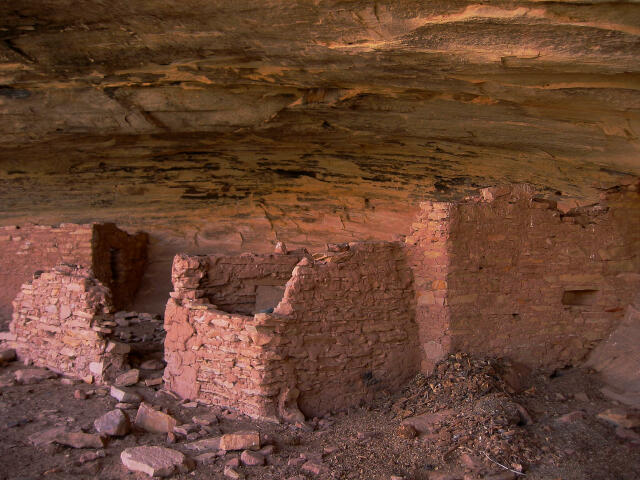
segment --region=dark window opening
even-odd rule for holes
[[[564,292],[562,299],[562,304],[567,305],[580,306],[584,306],[593,305],[596,303],[598,290],[584,289],[586,290],[568,290]]]

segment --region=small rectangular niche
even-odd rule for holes
[[[564,291],[562,299],[562,305],[579,306],[587,306],[596,304],[597,298],[598,290],[592,289],[585,289],[583,290],[568,290]]]

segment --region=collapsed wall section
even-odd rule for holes
[[[59,264],[52,270],[35,274],[32,280],[24,284],[13,302],[14,312],[10,327],[11,341],[20,359],[66,375],[100,383],[112,380],[125,363],[128,346],[109,339],[113,323],[110,315],[113,308],[109,289],[94,277],[89,269],[67,264]]]
[[[92,245],[93,229],[91,225],[62,224],[56,227],[26,224],[20,226],[0,227],[0,329],[4,329],[5,325],[10,321],[12,312],[12,302],[24,282],[28,281],[36,271],[50,268],[60,262],[82,265],[88,267],[92,266]]]
[[[537,367],[551,369],[576,364],[619,323],[627,307],[640,287],[640,231],[637,220],[640,216],[640,203],[636,184],[607,193],[597,205],[567,206],[556,198],[538,196],[529,185],[485,189],[478,195],[451,208],[447,305],[449,310],[451,349],[484,355],[503,356]]]
[[[28,224],[19,226],[0,227],[0,329],[11,319],[11,303],[23,283],[29,280],[36,271],[49,269],[61,262],[92,268],[97,278],[112,290],[114,303],[117,308],[125,308],[132,302],[141,280],[146,259],[147,234],[141,233],[130,235],[119,229],[113,224],[100,224],[96,223],[79,225],[66,223],[58,226],[45,226]]]
[[[386,242],[349,244],[341,251],[318,255],[316,259],[304,256],[290,274],[282,300],[271,313],[258,313],[253,316],[224,312],[209,303],[204,286],[209,285],[210,260],[206,257],[176,255],[173,271],[174,291],[166,309],[165,382],[169,388],[185,398],[198,398],[210,403],[234,407],[252,416],[273,419],[300,419],[299,407],[308,417],[355,405],[370,398],[380,390],[396,388],[417,371],[418,355],[417,330],[414,323],[412,274],[400,245]]]

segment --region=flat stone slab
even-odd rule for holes
[[[188,472],[191,468],[190,463],[185,455],[178,451],[160,446],[140,446],[124,449],[121,454],[121,460],[125,467],[133,471],[142,472],[153,477],[167,477],[179,472]]]
[[[142,401],[142,397],[137,393],[128,389],[121,387],[111,386],[110,395],[117,400],[122,403],[137,404]]]
[[[106,442],[101,436],[94,434],[89,434],[81,432],[63,432],[55,440],[56,443],[74,448],[96,448],[100,449],[105,447]]]
[[[17,383],[28,385],[31,384],[35,384],[47,379],[57,378],[57,374],[47,369],[42,369],[36,368],[34,369],[21,369],[15,371],[15,379]]]
[[[55,442],[58,437],[65,433],[65,427],[56,427],[49,429],[45,430],[34,433],[28,437],[29,443],[33,445],[39,447],[47,445]]]
[[[213,437],[200,440],[185,444],[185,448],[199,452],[207,451],[212,450],[220,450],[221,437]]]
[[[234,450],[260,450],[260,437],[258,431],[239,431],[237,432],[223,435],[220,440],[220,449],[229,451]]]
[[[123,436],[129,433],[131,426],[129,418],[121,409],[116,409],[106,413],[94,421],[94,426],[97,432],[112,436]]]
[[[435,425],[455,413],[452,409],[448,409],[433,413],[429,413],[407,418],[402,421],[402,425],[408,425],[414,428],[419,434],[428,434],[433,433]]]
[[[177,426],[177,420],[168,414],[155,410],[149,405],[143,402],[141,403],[136,416],[135,423],[136,426],[150,432],[157,433],[166,433],[173,432],[173,428]]]

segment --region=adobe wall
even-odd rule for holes
[[[568,205],[558,198],[536,196],[533,188],[525,186],[486,189],[478,196],[451,207],[447,304],[449,309],[451,349],[477,354],[509,357],[533,366],[549,369],[576,364],[621,321],[625,310],[640,287],[640,198],[636,184],[605,194],[598,205]]]
[[[35,274],[32,280],[24,284],[13,302],[14,312],[10,326],[11,344],[17,351],[18,358],[69,376],[102,383],[112,380],[125,363],[128,346],[109,339],[113,324],[111,314],[113,308],[109,289],[92,276],[92,272],[88,269],[73,265],[59,264],[51,270]]]
[[[306,257],[299,261],[286,285],[285,296],[272,313],[261,313],[251,316],[223,312],[210,305],[201,286],[207,285],[208,258],[179,255],[174,260],[173,274],[175,289],[166,309],[165,382],[169,388],[185,398],[198,398],[211,403],[234,407],[250,415],[265,418],[296,417],[296,406],[308,416],[321,415],[329,411],[348,407],[370,398],[379,390],[396,388],[417,372],[419,353],[413,306],[414,300],[412,274],[400,244],[385,242],[351,244],[347,251],[328,253],[315,259]]]
[[[0,227],[0,330],[8,323],[11,317],[11,303],[23,283],[29,280],[36,271],[48,269],[61,262],[91,267],[99,279],[112,289],[114,301],[117,308],[124,308],[131,303],[142,277],[146,255],[147,235],[143,234],[130,235],[119,229],[113,224],[62,224],[58,226],[46,226],[27,224],[19,226]]]

